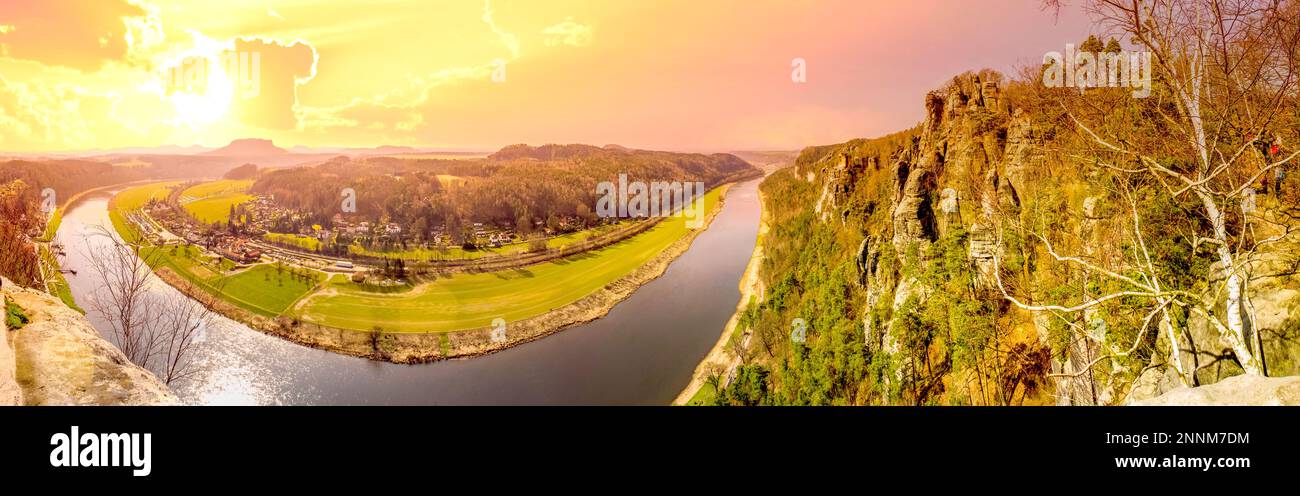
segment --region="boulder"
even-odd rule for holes
[[[1213,384],[1191,388],[1182,388],[1173,390],[1152,398],[1133,401],[1128,404],[1139,406],[1182,406],[1197,405],[1220,406],[1289,406],[1300,405],[1300,376],[1276,377],[1267,377],[1240,375],[1225,379]]]

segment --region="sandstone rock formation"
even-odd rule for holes
[[[954,262],[951,245],[941,246],[948,263],[967,263],[974,274],[970,296],[993,304],[1008,336],[1029,349],[1050,349],[1051,400],[1061,404],[1106,404],[1150,398],[1183,386],[1179,376],[1157,359],[1144,371],[1125,371],[1122,379],[1093,378],[1092,370],[1099,357],[1133,346],[1131,340],[1116,343],[1106,330],[1125,325],[1104,312],[1081,312],[1063,324],[1060,316],[1018,309],[1005,300],[994,277],[1000,260],[1001,278],[1012,283],[1012,293],[1034,296],[1068,278],[1051,272],[1048,256],[1034,236],[1053,232],[1070,244],[1061,252],[1086,257],[1115,256],[1117,223],[1129,222],[1104,191],[1104,179],[1067,163],[1053,146],[1062,138],[1058,122],[1015,106],[1027,100],[1014,84],[1003,96],[999,74],[983,72],[963,74],[925,97],[926,118],[916,128],[878,138],[808,148],[798,157],[795,174],[814,187],[816,219],[836,230],[857,229],[849,235],[862,237],[851,257],[861,291],[860,320],[869,351],[896,351],[895,315],[910,299],[922,304],[935,292],[919,275],[933,265],[940,240],[963,240],[965,260]],[[1294,268],[1300,265],[1295,253],[1262,253],[1252,264],[1252,297],[1259,328],[1274,334],[1287,329],[1300,329],[1300,293]],[[1192,315],[1186,322],[1188,338],[1172,353],[1166,333],[1153,333],[1146,345],[1157,358],[1177,353],[1199,373],[1201,384],[1234,374],[1229,362],[1215,358],[1232,355],[1205,320]],[[1276,374],[1287,374],[1300,360],[1300,350],[1280,350]],[[1044,213],[1055,217],[1055,224],[1045,227]],[[1062,325],[1087,331],[1062,332]]]
[[[1242,375],[1228,378],[1213,384],[1191,388],[1175,389],[1153,398],[1131,401],[1129,405],[1146,406],[1175,406],[1196,405],[1219,406],[1291,406],[1300,405],[1300,376],[1280,377],[1265,377]]]

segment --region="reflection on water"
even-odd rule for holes
[[[715,342],[739,299],[738,283],[756,239],[759,210],[755,180],[732,188],[714,224],[658,279],[646,285],[603,318],[539,340],[484,357],[416,365],[399,365],[344,356],[297,345],[255,331],[223,317],[205,331],[202,340],[192,352],[199,372],[174,387],[185,402],[197,404],[668,404],[689,380],[694,368]],[[85,255],[108,241],[91,235],[93,226],[109,226],[106,208],[109,193],[89,196],[65,215],[57,237],[66,247],[65,266],[80,273],[67,276],[75,297],[85,307],[97,284]],[[168,299],[185,297],[161,282],[151,290]],[[87,315],[102,333],[108,328],[93,311]]]

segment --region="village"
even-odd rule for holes
[[[464,254],[468,251],[493,249],[524,243],[524,239],[511,227],[472,223],[461,236],[453,236],[442,226],[431,228],[425,240],[419,242],[409,229],[398,223],[361,220],[350,221],[342,214],[334,214],[328,225],[310,224],[306,215],[277,205],[272,198],[257,196],[246,202],[231,205],[226,222],[208,224],[200,221],[176,199],[176,194],[165,200],[152,199],[139,210],[128,213],[125,219],[152,244],[159,246],[192,246],[204,249],[211,260],[224,259],[239,267],[266,262],[284,263],[293,266],[364,277],[365,272],[387,274],[392,271],[390,262],[404,258],[415,251]],[[536,232],[541,235],[515,252],[546,250],[545,239],[560,233],[555,229],[539,225]],[[577,219],[562,219],[558,230],[574,230],[578,224]]]

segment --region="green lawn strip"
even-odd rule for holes
[[[61,271],[61,267],[47,245],[41,245],[38,252],[40,263],[45,266],[42,274],[46,274],[47,279],[46,283],[52,294],[56,296],[67,306],[85,315],[85,311],[76,304],[75,299],[65,277]]]
[[[710,383],[704,382],[697,391],[685,404],[687,406],[707,406],[712,405],[717,395],[716,391]]]

